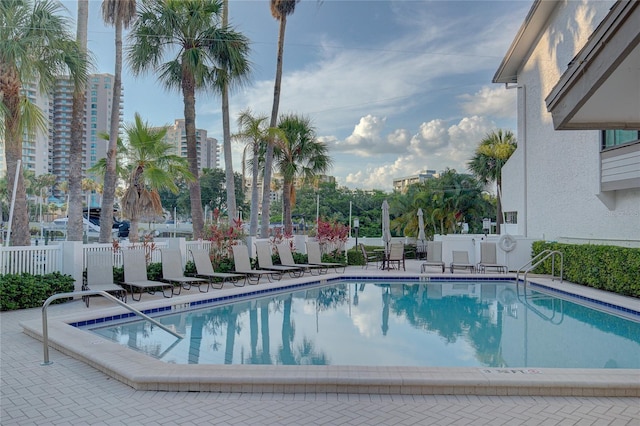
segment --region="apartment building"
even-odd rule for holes
[[[218,168],[220,163],[219,159],[220,155],[217,138],[207,137],[207,131],[203,129],[196,129],[196,141],[198,161],[198,167],[201,172],[205,168]],[[174,154],[182,157],[187,158],[186,128],[184,119],[176,119],[173,125],[166,126],[167,132],[164,140],[174,147]]]
[[[406,193],[409,186],[414,184],[421,183],[427,180],[438,176],[435,170],[425,170],[413,175],[405,177],[397,178],[393,180],[393,187],[395,191],[402,193]]]

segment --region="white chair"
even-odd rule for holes
[[[127,294],[125,289],[119,285],[113,282],[113,255],[111,251],[106,252],[95,252],[87,254],[87,272],[86,283],[81,290],[105,291],[112,294],[117,298],[126,303],[127,298]],[[83,296],[86,306],[89,307],[90,301],[90,296]]]
[[[498,272],[507,273],[508,269],[506,265],[498,264],[497,259],[497,250],[496,243],[492,242],[481,242],[481,257],[480,262],[476,265],[479,272],[485,273],[488,268],[492,268],[497,270]]]
[[[442,260],[442,241],[428,241],[426,245],[426,260],[421,266],[421,272],[425,274],[427,267],[432,266],[440,267],[443,274],[445,271],[445,264]]]
[[[471,272],[475,272],[475,266],[469,262],[469,257],[467,251],[454,251],[452,252],[453,256],[453,260],[450,266],[450,270],[452,274],[455,269],[459,269],[468,270]]]

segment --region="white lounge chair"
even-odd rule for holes
[[[209,288],[209,281],[205,279],[196,277],[189,277],[184,275],[184,267],[182,263],[182,255],[179,249],[166,249],[161,249],[162,275],[162,280],[171,283],[181,286],[188,290],[194,285],[198,287],[199,291],[203,292],[200,285],[207,284],[207,292]]]
[[[156,289],[161,288],[164,298],[171,298],[174,294],[174,284],[158,281],[148,280],[147,275],[146,260],[144,251],[140,249],[131,249],[123,251],[124,280],[123,284],[130,288],[132,299],[140,302],[143,290],[153,295]],[[138,289],[139,296],[136,300],[134,289]],[[166,289],[170,290],[169,294],[166,293]]]
[[[443,274],[445,271],[445,264],[442,260],[442,241],[428,241],[426,245],[426,258],[425,262],[421,266],[421,272],[425,274],[427,267],[432,266],[436,266],[440,268]]]
[[[337,273],[340,267],[344,273],[346,266],[340,263],[327,262],[323,262],[319,242],[315,241],[307,241],[306,243],[308,258],[308,263],[311,264],[320,265],[329,268],[333,268]]]
[[[507,273],[508,269],[506,265],[498,264],[497,259],[497,250],[496,243],[492,242],[481,242],[481,257],[480,261],[477,265],[477,270],[480,272],[485,273],[487,269],[493,268],[498,272]]]
[[[280,259],[281,263],[286,266],[295,266],[303,269],[304,272],[308,272],[312,275],[314,275],[314,271],[316,271],[320,274],[327,271],[327,268],[321,265],[315,265],[307,263],[303,264],[295,262],[290,246],[288,242],[284,242],[276,245]]]
[[[405,264],[404,245],[401,241],[397,243],[393,243],[390,245],[389,252],[385,260],[386,265],[386,269],[391,269],[393,263],[397,264],[398,271],[402,265],[403,270],[406,270]]]
[[[232,282],[236,287],[244,286],[246,282],[246,275],[231,273],[215,272],[207,250],[197,249],[192,249],[190,252],[196,268],[196,276],[208,279],[210,286],[217,289],[221,289],[224,285],[225,282]],[[240,278],[243,278],[241,285],[240,283]],[[219,281],[214,283],[214,280],[221,280]]]
[[[109,252],[95,252],[87,254],[87,271],[86,282],[83,286],[82,290],[105,291],[112,294],[117,298],[126,303],[127,298],[127,294],[125,289],[119,285],[113,282],[113,255],[110,250]],[[90,296],[83,296],[86,306],[89,307],[90,301]]]
[[[270,282],[274,279],[279,280],[283,277],[281,272],[260,269],[252,269],[247,246],[243,245],[234,245],[232,247],[234,259],[235,271],[233,272],[244,275],[250,284],[258,284],[261,277],[265,275]]]
[[[453,260],[450,266],[450,270],[452,274],[455,269],[460,269],[467,270],[467,269],[471,272],[475,272],[475,265],[469,263],[469,257],[467,251],[457,251],[453,250]]]
[[[378,255],[376,254],[369,254],[366,250],[364,244],[360,243],[359,248],[363,257],[364,261],[362,268],[367,269],[370,263],[375,263],[377,269],[379,261],[380,260]]]
[[[272,251],[270,243],[267,241],[261,241],[255,243],[258,260],[258,264],[261,269],[276,271],[280,273],[288,273],[292,277],[299,277],[304,274],[304,270],[296,266],[284,265],[274,265],[272,258]]]

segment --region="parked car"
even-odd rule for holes
[[[130,222],[128,221],[121,221],[116,218],[117,210],[114,209],[114,212],[112,229],[117,230],[117,236],[120,238],[125,238],[129,236]],[[93,208],[89,209],[85,208],[83,210],[83,214],[86,218],[88,213],[89,221],[99,227],[100,225],[100,220],[101,208]]]

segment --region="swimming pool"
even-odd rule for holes
[[[448,367],[426,367],[335,365],[231,365],[175,364],[164,362],[101,337],[80,327],[128,318],[131,314],[119,307],[112,307],[104,301],[101,309],[96,310],[100,304],[98,299],[89,311],[80,303],[72,310],[62,309],[57,317],[49,317],[48,334],[49,347],[83,362],[137,390],[168,391],[283,393],[362,393],[366,394],[477,395],[608,396],[640,396],[640,370],[624,368],[596,368],[592,369],[560,368]],[[184,312],[215,302],[224,303],[274,295],[283,291],[307,289],[314,286],[344,282],[391,283],[406,282],[443,284],[462,280],[470,284],[485,281],[514,280],[506,275],[454,275],[430,276],[392,271],[376,277],[376,271],[353,270],[346,273],[284,280],[275,283],[237,288],[230,287],[207,293],[192,292],[170,299],[159,298],[136,303],[135,307],[150,315],[155,313]],[[606,310],[612,309],[635,319],[640,318],[640,304],[638,300],[537,276],[527,287],[578,299]],[[42,341],[42,320],[29,320],[21,323],[24,333]],[[42,368],[56,368],[56,360],[53,356],[53,364]]]
[[[472,282],[460,280],[443,282],[421,282],[349,281],[228,303],[214,302],[212,306],[161,316],[158,320],[186,337],[181,340],[143,320],[122,324],[87,328],[120,344],[171,364],[217,364],[383,366],[428,367],[567,368],[640,368],[640,320],[627,313],[594,309],[545,291],[528,289],[505,280]]]

